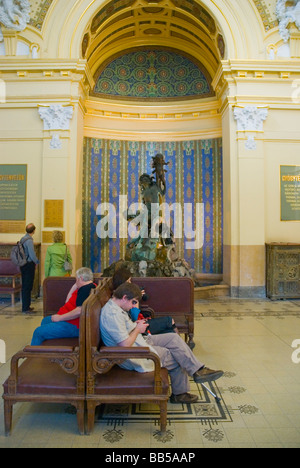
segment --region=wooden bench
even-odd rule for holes
[[[20,294],[22,289],[21,280],[21,273],[19,267],[14,264],[9,258],[0,258],[0,280],[2,280],[0,284],[0,295],[11,295],[11,300],[13,307],[15,304],[15,298],[16,294]]]
[[[63,340],[58,344],[53,340],[49,340],[41,346],[27,346],[12,357],[10,375],[3,385],[4,414],[5,432],[6,436],[10,436],[12,428],[13,406],[17,403],[61,403],[73,405],[77,410],[77,419],[79,434],[85,434],[85,317],[84,312],[81,317],[79,338],[73,345]]]
[[[70,290],[76,282],[76,277],[49,277],[44,280],[43,285],[43,313],[44,317],[56,314],[60,308],[64,305],[68,294]],[[94,275],[94,281],[97,285],[101,283],[102,279],[99,275]]]
[[[11,433],[13,405],[18,402],[42,402],[69,403],[76,407],[79,432],[89,434],[93,431],[96,406],[108,403],[134,403],[149,402],[157,404],[160,409],[160,428],[163,433],[166,429],[167,419],[167,405],[169,389],[168,371],[161,368],[159,359],[146,348],[136,347],[124,348],[105,347],[101,342],[99,320],[102,308],[112,295],[112,283],[110,278],[101,278],[97,287],[83,305],[80,323],[80,339],[47,340],[42,346],[27,346],[11,359],[11,374],[4,384],[4,395],[5,432],[7,436]],[[171,315],[176,321],[178,327],[191,340],[193,336],[193,283],[187,278],[134,278],[133,282],[146,289],[148,298],[147,304],[155,310],[155,316]],[[67,295],[76,278],[61,278],[49,277],[44,282],[44,316],[56,313],[64,303]],[[153,372],[142,374],[122,369],[118,366],[122,361],[130,358],[154,360],[155,368]]]
[[[187,343],[191,349],[195,347],[194,338],[194,284],[192,280],[188,278],[167,278],[163,277],[159,278],[148,277],[146,278],[132,278],[132,282],[145,289],[148,298],[146,302],[142,301],[141,306],[145,305],[153,309],[156,317],[166,316],[167,315],[172,316],[180,333],[184,334]],[[56,314],[60,307],[64,305],[65,300],[69,291],[75,282],[75,278],[69,277],[57,278],[59,277],[49,277],[44,281],[43,288],[43,300],[44,316]],[[95,282],[101,284],[108,282],[110,278],[99,277],[95,277]]]
[[[153,403],[159,406],[160,416],[160,429],[162,433],[166,431],[167,421],[167,404],[169,397],[169,382],[167,369],[161,367],[160,361],[157,355],[151,352],[149,347],[107,347],[102,344],[99,322],[102,308],[111,297],[112,283],[104,280],[85,302],[83,306],[83,313],[86,323],[86,392],[87,414],[87,435],[93,431],[96,406],[103,404],[122,404]],[[128,359],[151,359],[154,364],[154,371],[143,373],[123,369],[117,365]]]
[[[153,309],[155,314],[154,317],[169,316],[173,318],[180,333],[185,334],[185,340],[191,349],[195,348],[194,337],[194,283],[189,277],[161,277],[157,278],[149,277],[143,278],[137,277],[132,279],[132,282],[136,284],[141,288],[145,289],[145,292],[148,297],[147,301],[141,301],[140,306],[146,305]]]

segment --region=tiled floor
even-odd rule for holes
[[[106,407],[96,422],[92,436],[78,436],[76,418],[71,408],[63,405],[31,404],[27,403],[14,405],[13,433],[8,439],[4,436],[3,413],[3,403],[0,401],[0,447],[107,447],[111,449],[141,447],[151,448],[252,447],[300,447],[300,363],[293,362],[292,353],[296,359],[300,354],[291,346],[295,339],[300,340],[300,301],[241,300],[225,298],[216,300],[198,300],[195,309],[195,354],[211,368],[221,368],[226,372],[213,388],[221,394],[222,400],[219,406],[210,394],[193,383],[193,392],[199,392],[201,403],[191,407],[169,404],[168,410],[169,424],[166,436],[162,439],[155,424],[156,416],[154,408],[138,407]],[[6,342],[6,364],[0,365],[0,383],[9,375],[10,357],[30,341],[33,330],[40,324],[42,303],[38,301],[35,305],[40,312],[38,316],[21,316],[19,304],[14,308],[2,305],[0,309],[0,338]]]

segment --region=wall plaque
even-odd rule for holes
[[[26,207],[26,196],[27,174],[27,165],[11,165],[7,164],[3,165],[1,163],[0,168],[0,233],[17,233],[25,231]]]
[[[63,226],[64,214],[64,200],[45,200],[44,203],[44,227],[47,228],[62,228]]]
[[[280,177],[281,199],[281,221],[300,221],[300,166],[280,166]]]

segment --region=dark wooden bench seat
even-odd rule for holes
[[[11,295],[11,302],[14,307],[15,303],[16,295],[20,295],[22,289],[21,278],[21,273],[19,267],[14,264],[9,258],[0,258],[0,295]]]

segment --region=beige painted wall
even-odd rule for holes
[[[26,211],[26,223],[33,222],[37,228],[34,238],[35,242],[42,243],[42,232],[51,232],[55,229],[63,230],[74,260],[74,268],[81,266],[81,236],[82,176],[83,108],[81,104],[83,92],[81,81],[82,75],[77,74],[78,62],[56,64],[55,69],[48,73],[49,62],[39,62],[38,67],[33,70],[24,70],[25,60],[17,64],[19,73],[6,69],[2,76],[6,83],[6,102],[0,105],[0,145],[1,163],[8,164],[27,164],[28,168]],[[73,106],[74,111],[69,130],[44,130],[44,125],[39,113],[40,106],[47,107],[53,104],[60,104],[64,106]],[[45,228],[44,221],[44,200],[63,200],[64,206],[63,227]],[[0,242],[16,242],[24,233],[0,234]],[[53,134],[59,134],[62,145],[61,149],[50,149],[50,143]],[[41,270],[43,279],[43,267],[47,244],[42,246],[42,266]],[[0,60],[0,67],[5,68],[4,62]]]

